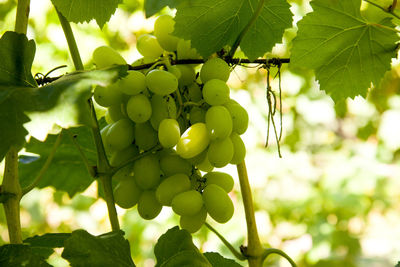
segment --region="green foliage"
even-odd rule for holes
[[[243,0],[239,1],[219,0],[217,1],[211,0],[198,1],[186,1],[177,6],[176,22],[174,33],[180,37],[191,40],[192,46],[196,48],[201,55],[206,58],[213,53],[222,49],[227,45],[231,47],[252,17],[258,2],[257,0],[247,1]],[[281,40],[284,29],[290,27],[292,20],[289,5],[284,1],[275,0],[271,1],[266,1],[259,16],[255,22],[244,37],[241,48],[250,59],[255,59],[271,49],[275,44]]]
[[[104,25],[110,18],[117,8],[118,4],[122,3],[122,0],[52,0],[52,2],[55,6],[69,21],[77,23],[84,22],[88,22],[94,18],[101,29]]]
[[[21,244],[7,244],[9,245],[4,245],[0,247],[0,266],[35,266],[40,267],[51,266],[45,260],[45,258],[35,253],[34,252],[29,245]]]
[[[166,0],[162,1],[158,0],[145,0],[144,3],[144,9],[146,17],[148,18],[152,16],[161,10],[165,7],[168,6],[171,8],[173,8],[177,6],[180,1],[184,1],[182,0]]]
[[[335,101],[339,101],[360,95],[365,97],[372,82],[376,87],[386,71],[390,69],[391,59],[397,57],[396,43],[399,39],[391,19],[386,18],[379,24],[372,23],[364,19],[360,13],[361,0],[335,1],[316,0],[311,2],[314,11],[306,15],[298,24],[299,29],[296,37],[293,42],[293,47],[291,53],[291,67],[305,67],[314,69],[322,90],[326,91]]]
[[[234,261],[235,260],[225,258],[219,254],[214,252],[207,252],[203,254],[211,264],[214,267],[240,267],[243,266],[239,264]]]
[[[90,235],[86,230],[77,230],[73,232],[70,237],[64,241],[64,250],[62,254],[62,257],[68,260],[72,266],[114,266],[118,267],[127,266],[135,266],[135,265],[131,258],[129,242],[123,237],[123,232],[121,231],[108,233],[97,236]]]

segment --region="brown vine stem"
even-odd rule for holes
[[[244,161],[237,165],[237,169],[239,178],[240,186],[244,207],[247,226],[248,243],[245,249],[244,254],[248,257],[249,267],[258,267],[262,266],[263,258],[262,260],[263,249],[258,234],[256,222],[255,218],[255,214],[252,196],[251,190],[249,182],[248,177],[246,166]]]

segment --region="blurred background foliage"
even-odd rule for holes
[[[255,66],[247,67],[238,66],[234,68],[229,81],[233,98],[246,107],[250,117],[250,127],[243,136],[248,150],[246,161],[255,201],[256,215],[260,237],[265,246],[279,248],[295,259],[299,266],[366,266],[375,267],[394,266],[400,258],[400,193],[400,68],[398,60],[393,60],[392,71],[388,72],[379,86],[371,89],[367,100],[359,97],[335,104],[319,87],[311,71],[291,69],[286,65],[282,66],[281,75],[282,104],[281,108],[283,116],[281,148],[282,158],[278,157],[276,141],[271,127],[269,146],[265,148],[267,129],[268,108],[266,98],[266,71]],[[95,183],[84,192],[70,199],[66,193],[55,191],[51,188],[33,191],[23,198],[21,216],[24,237],[51,232],[69,232],[79,228],[83,228],[96,235],[110,230],[105,202],[96,199],[97,187]],[[72,25],[86,69],[92,69],[91,53],[97,46],[108,45],[120,51],[129,64],[140,57],[135,47],[137,37],[144,33],[152,32],[155,17],[146,19],[143,13],[143,0],[125,0],[102,30],[94,22]],[[56,13],[49,0],[31,0],[31,8],[28,37],[35,40],[37,49],[33,67],[33,73],[45,73],[57,66],[67,64],[66,68],[55,71],[51,76],[56,76],[74,70]],[[153,221],[146,221],[140,218],[135,208],[131,210],[118,209],[123,229],[131,244],[133,258],[138,266],[154,266],[153,246],[161,234],[178,223],[178,218],[167,208]],[[223,168],[236,179],[235,190],[230,194],[236,206],[234,218],[225,225],[212,224],[237,247],[245,242],[245,220],[235,166]],[[194,237],[195,242],[202,251],[217,250],[227,257],[233,257],[215,235],[203,227]],[[13,29],[16,11],[16,0],[0,0],[0,34]],[[291,40],[295,37],[296,30],[295,26],[287,30],[282,44],[276,45],[269,56],[290,57]],[[310,10],[309,0],[291,0],[291,8],[296,22]],[[372,20],[378,20],[387,15],[374,7],[363,3],[363,15]],[[2,208],[0,214],[0,245],[9,241]],[[264,266],[289,266],[285,260],[271,255]],[[276,69],[272,68],[271,73],[272,89],[278,97],[279,84]],[[67,266],[67,262],[55,253],[50,259],[50,263],[59,266]],[[274,117],[279,132],[279,111]],[[174,10],[164,9],[162,13],[174,14]]]

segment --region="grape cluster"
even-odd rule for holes
[[[180,216],[180,226],[190,232],[196,232],[205,222],[207,214],[219,223],[225,223],[232,217],[234,210],[233,204],[228,194],[233,188],[233,178],[228,174],[214,170],[214,167],[221,168],[228,164],[240,164],[244,159],[246,151],[240,135],[247,131],[248,117],[246,110],[239,104],[230,98],[230,90],[226,83],[230,74],[230,68],[224,60],[214,57],[205,62],[196,76],[196,65],[171,65],[169,59],[173,57],[180,59],[199,57],[195,49],[191,48],[190,42],[178,38],[172,35],[174,24],[173,18],[167,15],[158,17],[154,27],[154,35],[146,34],[139,37],[137,41],[137,49],[144,57],[131,65],[138,65],[151,62],[158,62],[149,69],[141,71],[129,71],[127,76],[108,87],[97,86],[94,91],[94,98],[98,105],[108,108],[105,116],[108,124],[101,131],[104,146],[112,166],[121,167],[112,178],[119,182],[114,189],[115,202],[121,207],[127,209],[137,205],[139,215],[145,219],[153,219],[159,214],[163,206],[171,206],[173,211]],[[93,60],[98,69],[115,64],[126,64],[125,60],[111,47],[101,46],[93,52]]]

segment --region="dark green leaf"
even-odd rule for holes
[[[299,29],[296,37],[293,42],[291,61],[291,67],[305,67],[314,69],[322,90],[326,91],[336,101],[340,101],[349,97],[353,98],[358,95],[365,96],[371,84],[378,85],[385,72],[390,69],[391,58],[395,58],[397,54],[396,49],[396,43],[399,38],[390,19],[386,18],[380,24],[370,23],[363,18],[360,13],[361,0],[335,1],[315,0],[311,2],[314,11],[306,15],[298,24]]]
[[[98,236],[94,236],[83,230],[77,230],[72,233],[71,237],[64,242],[65,248],[62,254],[62,257],[69,261],[72,266],[113,266],[117,267],[122,266],[135,266],[131,258],[129,242],[123,237],[123,231],[109,233]]]
[[[62,130],[62,136],[61,143],[56,152],[51,164],[38,184],[39,188],[51,186],[58,190],[66,191],[71,197],[78,192],[84,191],[94,180],[88,172],[76,147],[73,142],[72,137],[78,143],[90,164],[95,165],[97,156],[96,155],[95,145],[92,138],[91,130],[85,126],[67,129]],[[58,135],[48,135],[47,139],[43,143],[33,137],[26,146],[26,151],[37,154],[37,158],[22,156],[19,163],[20,182],[22,187],[28,186],[33,181],[45,162],[56,140]]]
[[[52,2],[56,7],[69,21],[77,23],[84,22],[88,22],[93,19],[95,19],[98,25],[102,28],[105,23],[108,22],[111,16],[115,11],[120,3],[122,3],[122,0],[52,0]]]
[[[64,247],[64,243],[67,238],[71,237],[71,233],[47,233],[41,236],[37,235],[28,238],[24,240],[24,243],[28,243],[32,246],[36,247],[40,247],[55,248]]]
[[[171,8],[173,8],[182,0],[145,0],[144,4],[144,8],[147,19],[148,18],[152,16],[158,12],[165,7],[168,6]]]
[[[52,266],[47,263],[43,257],[34,253],[29,245],[21,244],[7,244],[9,245],[4,245],[0,247],[0,266],[16,267],[27,266],[43,267],[48,266]]]
[[[214,267],[242,267],[242,265],[241,265],[234,261],[235,260],[225,258],[219,254],[214,252],[208,252],[203,254],[211,264]]]
[[[192,266],[199,267],[211,267],[210,263],[208,261],[202,254],[195,250],[185,250],[177,253],[172,256],[165,261],[159,266],[162,267],[194,267]]]
[[[185,230],[179,230],[179,227],[175,227],[170,229],[164,234],[160,238],[155,246],[154,251],[157,261],[156,266],[174,266],[172,265],[163,265],[166,264],[171,264],[175,262],[190,263],[186,261],[181,256],[190,254],[192,256],[188,259],[194,258],[192,263],[199,262],[206,263],[208,262],[201,258],[204,258],[193,243],[190,233]],[[212,266],[208,264],[209,265],[198,265],[201,266]],[[197,265],[189,265],[184,266],[199,266]],[[182,266],[180,265],[174,265],[177,266]],[[186,253],[179,254],[183,252]]]
[[[27,40],[26,35],[8,31],[4,33],[0,40],[0,85],[13,86],[19,86],[36,87],[37,85],[31,73],[31,68],[36,49],[34,40]]]

